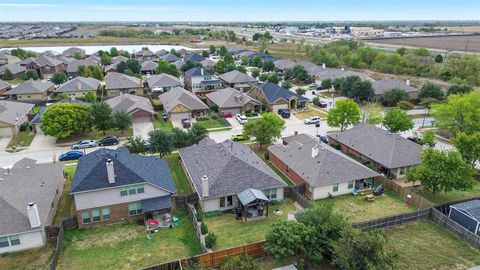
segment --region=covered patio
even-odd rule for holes
[[[238,199],[237,204],[235,211],[235,216],[237,219],[242,218],[243,221],[249,221],[268,218],[269,201],[270,201],[262,191],[250,188],[243,191],[237,195]]]
[[[171,227],[174,225],[173,208],[172,201],[170,196],[163,196],[161,197],[157,197],[146,199],[141,201],[145,224],[148,231],[154,230],[158,228]]]

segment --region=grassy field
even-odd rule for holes
[[[226,127],[229,126],[228,121],[224,119],[214,119],[210,118],[207,120],[197,120],[195,124],[205,127],[207,130],[209,129]]]
[[[387,248],[394,250],[398,253],[398,258],[396,262],[396,269],[409,269],[413,270],[418,269],[466,269],[480,264],[480,253],[468,244],[446,230],[431,222],[427,221],[424,221],[386,230],[388,240],[387,244]]]
[[[34,139],[35,135],[33,132],[25,131],[23,131],[16,134],[11,140],[7,147],[7,148],[11,148],[14,146],[18,148],[19,147],[28,147]]]
[[[465,191],[452,191],[447,193],[441,192],[436,194],[432,194],[432,193],[424,190],[420,187],[416,188],[415,191],[422,196],[427,199],[436,204],[444,203],[459,200],[476,197],[480,197],[480,182],[476,181],[475,180],[475,184],[473,188]]]
[[[162,113],[164,112],[159,112],[156,119],[153,123],[154,128],[157,129],[163,129],[167,131],[169,131],[173,130],[173,126],[171,122],[169,121],[164,121],[162,117]]]
[[[57,210],[53,220],[53,224],[59,224],[63,218],[70,217],[75,215],[75,210],[73,202],[73,197],[70,193],[71,186],[76,169],[76,165],[65,166],[65,171],[68,175],[63,192],[58,203]]]
[[[62,253],[59,260],[59,264],[57,269],[66,269],[70,270],[81,269],[87,269],[91,270],[100,269],[138,269],[138,268],[169,261],[174,259],[196,255],[201,253],[201,248],[198,242],[191,223],[185,209],[175,211],[175,216],[179,218],[180,223],[178,227],[161,229],[152,235],[153,240],[147,240],[147,235],[145,227],[131,223],[109,225],[97,228],[71,230],[65,231]]]
[[[316,204],[320,204],[329,203],[333,205],[333,211],[344,214],[344,215],[349,218],[351,222],[360,222],[383,217],[416,210],[416,208],[408,205],[392,193],[386,192],[383,197],[376,197],[374,202],[369,202],[364,199],[360,195],[354,196],[350,194],[339,196],[332,199],[324,199],[315,201]]]
[[[167,161],[167,162],[171,172],[177,191],[178,195],[186,195],[191,193],[192,191],[189,181],[180,163],[179,158],[179,154],[177,153],[172,153],[171,155],[164,159]]]
[[[4,257],[0,257],[0,269],[5,270],[29,270],[50,269],[50,266],[54,251],[55,247],[55,241],[49,241],[45,247],[23,251],[10,254]]]
[[[218,250],[260,241],[265,239],[265,236],[273,222],[280,220],[286,220],[288,212],[296,210],[292,199],[286,199],[283,203],[276,205],[269,205],[269,216],[267,219],[247,222],[235,219],[232,213],[221,214],[221,215],[205,218],[205,222],[210,232],[214,232],[217,236],[217,242],[213,249]],[[283,213],[280,215],[276,215],[272,212],[276,209],[280,209]]]

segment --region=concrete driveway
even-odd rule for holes
[[[5,150],[10,141],[11,141],[12,137],[1,137],[0,140],[0,151],[1,151]]]
[[[230,117],[232,118],[226,118],[226,119],[231,126],[232,126],[232,130],[237,130],[235,131],[242,130],[243,130],[243,125],[238,122],[235,117]]]
[[[149,131],[153,130],[153,124],[151,120],[149,119],[142,118],[138,119],[134,119],[133,124],[132,122],[133,134],[136,138],[138,136],[146,140],[148,139],[148,135]]]
[[[54,149],[57,146],[55,145],[57,138],[52,136],[37,133],[31,143],[29,147],[29,150]]]

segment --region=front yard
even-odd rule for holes
[[[206,128],[207,130],[212,129],[217,129],[229,127],[230,125],[227,120],[223,118],[220,118],[216,119],[212,118],[204,119],[200,118],[194,123]]]
[[[97,228],[69,230],[65,231],[62,251],[57,269],[67,269],[71,270],[80,269],[136,269],[180,258],[192,256],[202,253],[190,220],[185,209],[177,209],[174,215],[179,218],[179,226],[171,229],[167,228],[160,229],[152,235],[153,240],[147,240],[147,234],[144,226],[131,223],[114,224]]]
[[[236,220],[233,215],[233,212],[225,213],[205,218],[205,224],[207,225],[209,232],[212,232],[216,234],[218,238],[213,250],[219,250],[231,247],[239,246],[264,240],[266,234],[270,228],[273,222],[280,220],[286,220],[288,212],[296,210],[293,200],[287,198],[285,201],[279,204],[269,206],[269,216],[267,219],[254,221],[245,222],[241,220]],[[278,215],[274,214],[274,209],[279,209],[282,213]]]
[[[36,135],[32,132],[28,131],[23,131],[16,134],[11,140],[7,147],[7,148],[11,149],[14,145],[17,148],[22,147],[26,147],[30,146],[30,145],[33,140],[35,136]]]
[[[192,193],[192,189],[189,183],[189,181],[185,173],[179,160],[179,153],[172,153],[172,154],[165,158],[164,158],[167,162],[170,169],[175,186],[177,190],[178,195],[186,195]]]
[[[321,110],[317,109],[312,106],[310,106],[308,110],[309,111],[299,112],[294,112],[294,115],[298,118],[302,120],[306,119],[313,116],[318,116],[323,119],[324,118],[326,118],[328,114],[325,112]]]
[[[480,182],[476,181],[472,189],[464,191],[458,191],[456,190],[445,193],[446,192],[442,192],[435,194],[424,190],[420,187],[415,188],[415,191],[420,195],[434,203],[437,204],[445,203],[469,198],[480,197]]]
[[[153,123],[154,128],[157,129],[163,129],[167,131],[172,131],[173,129],[173,123],[172,125],[171,121],[164,121],[162,117],[162,113],[164,112],[159,112],[157,115],[157,117]]]

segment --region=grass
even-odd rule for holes
[[[7,147],[7,148],[11,148],[14,146],[18,148],[19,147],[28,147],[34,139],[35,135],[33,132],[27,131],[23,131],[16,134],[11,140]]]
[[[164,121],[162,117],[162,113],[164,112],[159,112],[156,119],[153,123],[154,128],[157,129],[163,129],[167,131],[172,131],[173,129],[173,123],[172,125],[171,121]]]
[[[131,222],[104,226],[96,228],[69,230],[65,231],[62,251],[57,269],[67,269],[71,270],[82,269],[94,270],[99,269],[136,269],[177,259],[196,255],[202,252],[201,248],[198,242],[190,220],[185,209],[177,209],[174,214],[179,218],[179,226],[172,228],[163,228],[152,235],[153,240],[147,240],[147,234],[144,226],[137,225]]]
[[[21,75],[20,77],[18,77],[12,80],[6,81],[7,82],[12,85],[17,85],[23,83],[25,81],[22,77]]]
[[[254,144],[250,144],[249,147],[266,163],[282,180],[289,186],[295,186],[295,184],[292,180],[282,173],[279,169],[275,167],[272,163],[265,159],[265,154],[267,151],[266,149],[267,147],[260,149],[256,146]]]
[[[107,136],[116,136],[120,138],[125,138],[133,136],[133,130],[134,129],[130,128],[123,133],[119,130],[115,128],[107,130],[106,130],[105,134],[101,131],[89,131],[91,132],[73,134],[70,136],[66,138],[61,139],[57,139],[57,144],[72,143],[79,142],[77,141],[88,139],[95,140],[99,140]]]
[[[398,269],[466,269],[480,264],[480,253],[472,247],[445,229],[429,221],[424,221],[386,230],[387,238],[387,248],[391,250],[395,250],[398,255],[395,267]]]
[[[191,193],[192,189],[188,179],[179,160],[179,153],[172,153],[171,155],[165,158],[167,162],[171,172],[175,186],[179,195],[186,195]]]
[[[53,255],[55,247],[55,241],[48,241],[45,247],[33,249],[12,253],[4,257],[0,257],[0,269],[11,270],[28,270],[49,269]]]
[[[156,98],[152,99],[153,106],[154,105],[158,106],[162,104],[160,100],[157,98]]]
[[[196,124],[197,124],[204,127],[208,130],[208,129],[221,128],[225,127],[229,125],[227,120],[223,119],[216,119],[210,118],[205,120],[199,119],[197,119]]]
[[[42,106],[35,105],[32,110],[32,113],[36,115],[40,110],[42,107]]]
[[[269,216],[267,219],[254,221],[244,222],[245,221],[235,219],[232,213],[227,213],[216,216],[205,218],[205,222],[208,227],[209,232],[214,232],[217,236],[217,242],[214,248],[216,250],[243,245],[264,240],[266,234],[270,228],[273,222],[280,220],[286,220],[288,212],[296,210],[292,199],[286,199],[283,203],[269,206]],[[283,213],[280,215],[276,215],[272,212],[276,209],[280,209]]]
[[[420,195],[427,199],[436,204],[446,203],[448,202],[471,198],[476,197],[480,197],[480,182],[476,181],[475,180],[473,188],[465,191],[454,190],[446,193],[442,192],[435,194],[425,190],[420,187],[415,188],[415,191]]]
[[[310,110],[303,112],[294,112],[294,115],[298,118],[302,120],[306,119],[313,116],[318,116],[322,118],[326,118],[328,114],[320,110],[312,108],[310,108]]]
[[[75,208],[73,202],[73,197],[70,193],[71,186],[76,169],[76,165],[65,166],[65,169],[64,169],[68,176],[65,182],[65,186],[62,194],[58,203],[57,209],[55,215],[53,219],[53,224],[59,224],[63,218],[70,217],[75,215]]]
[[[384,196],[375,198],[375,201],[369,202],[363,199],[361,195],[354,196],[350,194],[338,196],[331,199],[324,199],[315,201],[316,204],[331,203],[334,211],[342,214],[349,218],[351,222],[360,222],[383,217],[412,211],[416,210],[416,208],[408,205],[392,193],[385,191]]]

